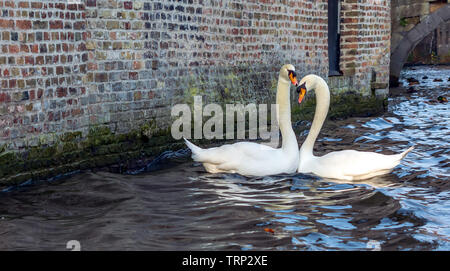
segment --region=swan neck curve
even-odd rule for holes
[[[294,150],[298,151],[298,146],[295,134],[292,128],[291,117],[290,92],[290,83],[283,79],[280,74],[278,81],[276,99],[277,107],[277,111],[278,121],[282,137],[282,150]]]
[[[300,150],[300,154],[302,157],[307,156],[313,156],[313,148],[316,140],[326,118],[328,112],[330,101],[330,94],[328,86],[326,82],[322,78],[318,77],[313,77],[313,83],[316,99],[316,107],[313,121],[308,135]]]

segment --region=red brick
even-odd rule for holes
[[[14,54],[14,53],[18,53],[20,52],[19,45],[15,45],[15,44],[13,45],[9,45],[9,53]]]
[[[36,44],[30,45],[31,47],[31,52],[34,53],[38,53],[39,51],[39,46]]]
[[[345,44],[341,45],[341,49],[356,49],[358,48],[358,44],[357,43],[354,43],[350,44]]]
[[[80,30],[85,28],[85,22],[79,21],[77,23],[76,21],[73,25],[73,29],[76,30]]]
[[[89,7],[95,7],[96,5],[96,0],[87,0],[86,2],[86,6]]]
[[[50,29],[63,29],[63,21],[59,20],[57,21],[50,21]]]
[[[16,23],[16,27],[20,29],[25,30],[31,29],[32,25],[31,21],[29,20],[17,20]]]
[[[5,102],[9,102],[10,100],[10,98],[8,94],[3,92],[1,92],[0,95],[0,103]]]
[[[139,61],[134,61],[133,64],[133,69],[138,70],[142,68],[142,63]]]
[[[7,7],[14,8],[15,6],[15,1],[9,0],[8,1],[4,1],[4,6]]]
[[[18,7],[21,8],[29,8],[29,3],[27,2],[19,2]]]
[[[41,9],[43,7],[43,3],[39,2],[31,2],[31,8],[34,9]]]
[[[64,67],[62,66],[57,66],[56,69],[56,74],[58,75],[62,75],[64,72]]]
[[[55,6],[56,10],[57,9],[65,10],[65,4],[63,3],[56,3]]]
[[[124,8],[127,9],[132,9],[133,7],[133,5],[131,1],[128,1],[123,3],[124,4]]]
[[[34,90],[30,90],[29,93],[30,100],[34,100],[36,97],[36,91]]]
[[[30,56],[26,56],[25,59],[25,64],[34,65],[34,57]]]
[[[43,96],[43,89],[38,89],[37,96],[38,100],[39,99]]]
[[[129,72],[129,79],[132,80],[138,80],[138,73],[136,72]]]
[[[16,79],[13,79],[9,80],[9,88],[15,88],[16,86],[16,81],[17,83]]]
[[[76,11],[78,9],[77,4],[68,4],[67,7],[68,10]]]
[[[56,91],[57,97],[61,98],[62,97],[66,97],[67,95],[67,88],[58,87]]]
[[[107,73],[96,73],[95,76],[95,81],[98,82],[106,82],[108,79]]]
[[[14,22],[13,20],[1,19],[0,20],[0,28],[13,28],[14,26]]]
[[[38,65],[43,65],[45,63],[44,60],[44,56],[37,56],[35,60],[35,64]]]

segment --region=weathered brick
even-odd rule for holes
[[[66,97],[67,95],[67,88],[60,87],[56,89],[57,97],[61,98],[62,97]]]
[[[78,10],[78,5],[76,4],[68,4],[67,6],[67,10],[75,11]]]
[[[8,0],[4,1],[4,6],[7,7],[14,8],[15,6],[15,1],[11,0]]]
[[[48,22],[46,21],[41,21],[37,20],[39,21],[33,21],[33,29],[47,29],[48,27]]]
[[[120,28],[120,24],[119,21],[108,21],[106,24],[106,28],[109,30],[119,29]]]
[[[63,21],[61,20],[57,20],[55,21],[50,21],[50,29],[63,29],[64,25]]]
[[[89,7],[95,7],[97,5],[96,0],[86,0],[86,6]]]
[[[124,9],[133,9],[133,2],[131,1],[127,1],[123,3],[124,7]]]
[[[10,54],[11,54],[19,53],[20,52],[20,48],[19,45],[14,44],[12,45],[7,46],[10,48],[8,50]]]
[[[19,8],[29,8],[29,2],[19,2],[18,5]]]
[[[31,29],[32,25],[32,22],[29,20],[17,20],[16,22],[16,26],[18,29],[25,30]]]
[[[0,19],[0,28],[14,28],[14,21],[10,19]]]
[[[108,80],[108,76],[107,73],[96,73],[95,76],[95,81],[98,82],[106,82]]]

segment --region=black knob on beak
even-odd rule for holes
[[[306,82],[304,82],[304,83],[298,86],[296,90],[298,94],[299,93],[301,92],[301,89],[305,89],[306,91]]]

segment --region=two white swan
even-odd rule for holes
[[[282,146],[279,150],[264,145],[248,142],[244,142],[207,149],[200,148],[185,139],[187,146],[192,150],[192,157],[195,161],[203,163],[206,170],[211,173],[225,172],[230,173],[237,173],[247,176],[261,176],[285,173],[312,173],[321,177],[346,180],[358,180],[365,179],[391,172],[393,168],[399,164],[401,160],[413,147],[400,154],[392,155],[387,155],[371,152],[362,152],[351,150],[332,152],[320,157],[313,156],[313,146],[327,115],[330,101],[330,94],[326,82],[318,76],[314,75],[305,76],[298,84],[295,74],[295,68],[289,64],[283,66],[280,71],[277,89],[277,102],[279,110],[279,124],[282,136]],[[290,98],[289,88],[290,82],[298,87],[299,97],[298,101],[300,104],[307,91],[315,90],[317,104],[313,122],[309,133],[299,152],[296,138],[291,123]]]

